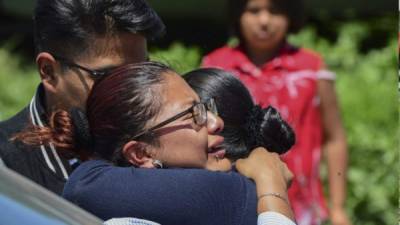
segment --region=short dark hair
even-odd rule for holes
[[[147,39],[153,39],[163,34],[165,30],[165,26],[154,10],[143,0],[38,0],[36,6],[34,13],[34,37],[36,52],[48,52],[63,56],[77,56],[89,48],[94,38],[103,36],[109,34],[123,32],[143,34]]]
[[[282,12],[288,17],[289,21],[289,33],[295,33],[299,31],[302,27],[304,23],[305,19],[304,6],[303,0],[268,0],[273,4],[274,8],[276,8],[281,12]],[[240,19],[244,11],[249,0],[228,0],[228,14],[231,27],[231,32],[235,35],[241,38],[240,25]]]
[[[214,98],[220,115],[224,122],[224,128],[221,134],[224,138],[223,146],[227,152],[227,157],[235,160],[247,156],[251,150],[257,147],[264,147],[273,152],[281,154],[289,150],[295,142],[295,134],[291,127],[282,119],[278,111],[274,108],[270,106],[263,109],[259,106],[255,105],[248,90],[241,81],[228,72],[219,69],[209,68],[205,68],[192,71],[183,76],[188,83],[197,93],[201,99],[203,101],[209,98]]]

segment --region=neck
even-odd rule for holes
[[[59,98],[58,98],[54,95],[50,94],[46,92],[44,92],[44,98],[43,106],[46,111],[47,114],[50,115],[54,112],[58,110],[65,110],[65,108],[62,103],[61,103]]]
[[[269,49],[265,49],[253,48],[249,46],[246,46],[245,50],[247,55],[251,61],[252,62],[258,67],[259,67],[266,63],[270,61],[278,55],[281,48],[283,47],[284,43],[284,42],[278,45],[273,48]]]
[[[47,114],[50,115],[54,109],[54,98],[50,97],[52,96],[46,93],[43,94],[45,94],[44,99],[43,105],[45,109]]]

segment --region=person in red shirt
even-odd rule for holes
[[[329,217],[332,225],[347,225],[351,224],[344,208],[346,196],[346,176],[348,156],[346,139],[339,112],[334,86],[335,74],[326,69],[322,58],[316,53],[310,50],[293,46],[287,42],[287,34],[300,30],[302,23],[303,3],[299,0],[230,0],[230,13],[233,29],[239,39],[239,43],[236,47],[226,46],[213,51],[203,59],[202,67],[218,67],[232,72],[246,85],[255,101],[263,107],[271,105],[279,110],[281,114],[290,124],[296,132],[297,141],[292,150],[285,154],[283,158],[295,176],[293,183],[289,191],[289,197],[299,225],[311,225],[320,224]],[[329,174],[329,210],[323,196],[323,191],[318,170],[323,148],[325,152]]]

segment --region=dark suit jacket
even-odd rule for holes
[[[61,195],[67,176],[66,177],[62,170],[66,171],[67,175],[71,173],[71,168],[67,159],[63,158],[60,154],[56,153],[48,146],[42,146],[43,150],[39,147],[34,147],[25,145],[17,141],[10,141],[10,138],[15,134],[21,131],[31,124],[31,111],[28,104],[28,106],[11,118],[0,123],[0,156],[5,165],[9,168],[15,171],[41,185],[49,190]],[[43,123],[47,122],[46,114],[39,97],[35,102],[38,114],[39,114]],[[43,89],[39,86],[36,96],[44,96],[40,93]]]

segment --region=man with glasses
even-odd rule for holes
[[[42,126],[48,123],[48,113],[57,109],[63,109],[68,110],[73,107],[84,108],[86,99],[95,79],[106,75],[111,69],[123,64],[139,62],[147,60],[147,39],[152,39],[162,35],[165,29],[164,25],[159,17],[148,5],[144,0],[100,0],[96,1],[82,0],[73,1],[67,0],[38,0],[34,14],[34,33],[36,52],[36,62],[41,81],[36,93],[27,107],[10,119],[0,123],[0,157],[6,166],[27,177],[46,188],[60,195],[76,160],[69,159],[52,145],[43,145],[38,148],[29,147],[18,142],[9,141],[13,136],[31,124]]]

